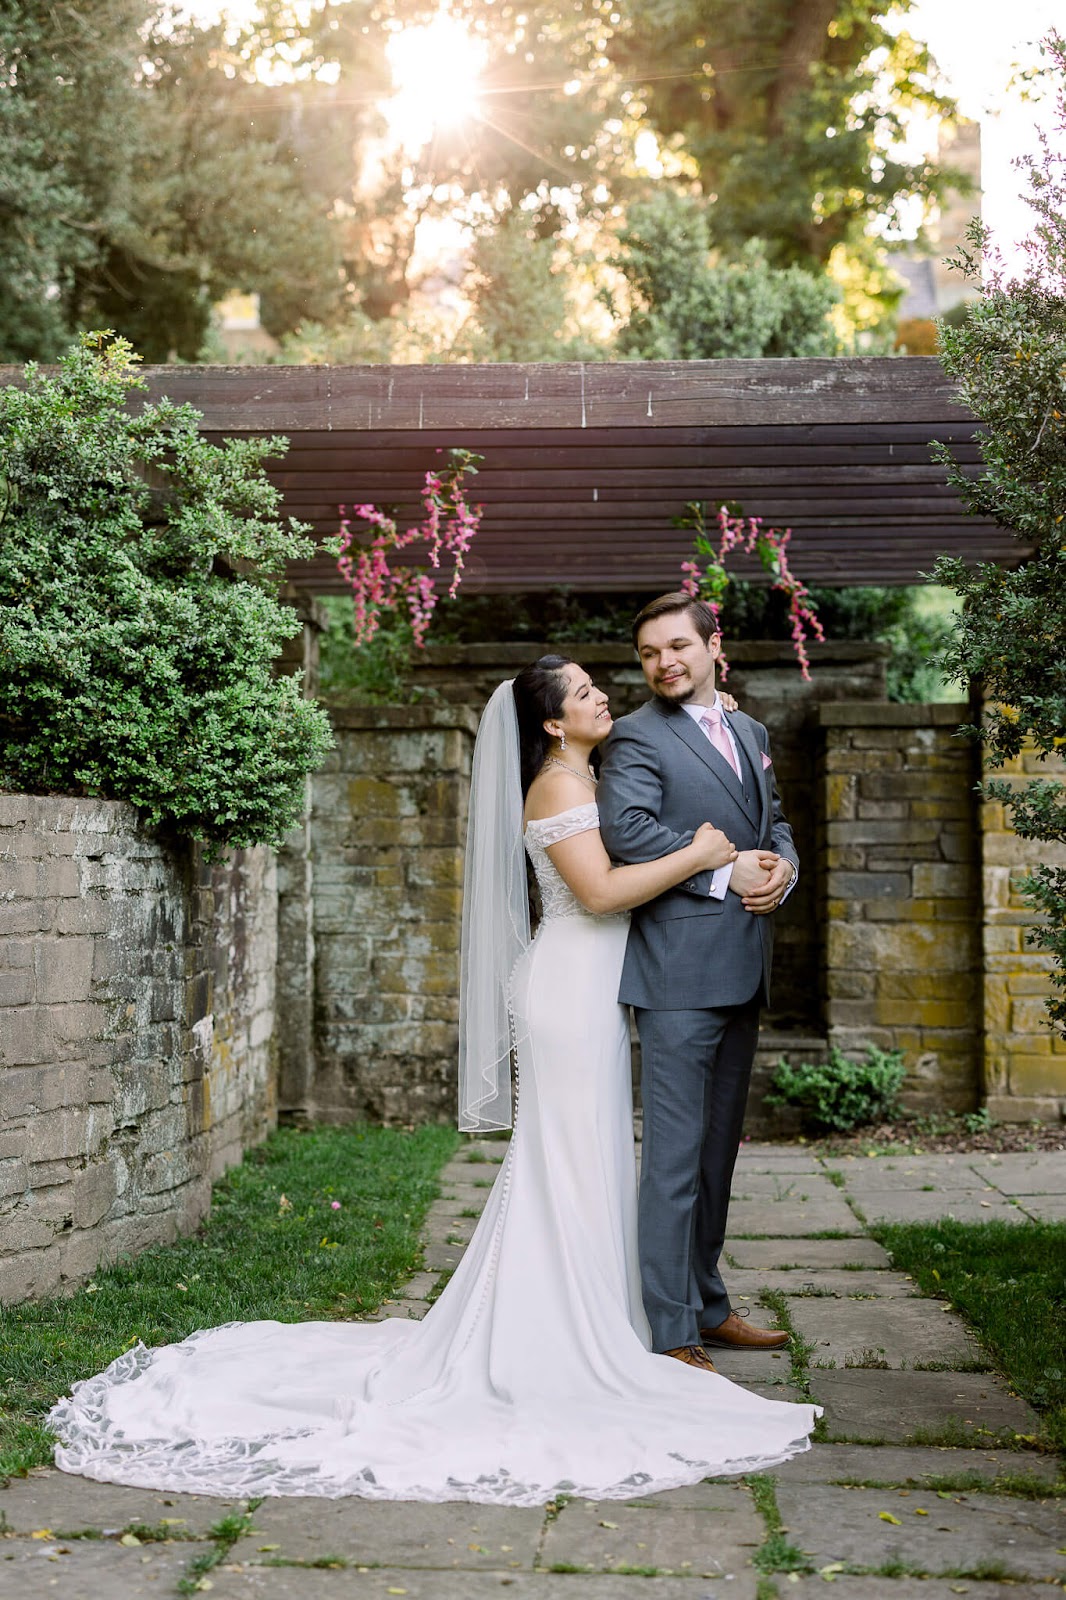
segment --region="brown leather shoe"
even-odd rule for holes
[[[767,1330],[751,1326],[732,1311],[723,1322],[714,1328],[700,1330],[701,1339],[707,1344],[734,1349],[771,1350],[782,1348],[790,1342],[790,1334],[782,1330]]]
[[[690,1345],[666,1350],[663,1354],[705,1371],[716,1372],[716,1368],[704,1349],[699,1345]]]

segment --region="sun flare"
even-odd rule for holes
[[[391,36],[386,51],[393,77],[395,92],[382,106],[394,142],[413,153],[427,144],[436,132],[454,128],[473,113],[476,106],[477,88],[486,53],[484,43],[471,35],[461,21],[442,10],[429,24],[401,29]]]

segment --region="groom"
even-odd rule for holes
[[[639,1239],[643,1296],[655,1350],[713,1372],[702,1342],[737,1348],[774,1349],[787,1343],[788,1334],[755,1329],[733,1313],[718,1267],[758,1031],[758,1010],[768,997],[773,937],[772,915],[797,880],[798,859],[776,788],[765,727],[739,711],[724,715],[714,680],[722,643],[714,613],[706,603],[679,592],[660,597],[639,612],[632,636],[653,700],[617,723],[607,741],[597,799],[602,837],[613,859],[626,863],[653,860],[688,844],[699,825],[709,820],[726,833],[739,852],[731,866],[700,873],[633,912],[618,999],[634,1007],[642,1050],[643,1141],[639,1201]]]

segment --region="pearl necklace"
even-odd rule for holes
[[[572,767],[567,763],[549,754],[545,759],[544,765],[553,764],[567,771],[573,775],[589,783],[593,788],[597,788],[597,781],[591,774],[582,772]]]

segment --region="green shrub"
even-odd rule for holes
[[[132,802],[153,825],[170,824],[218,849],[279,841],[300,814],[304,779],[331,744],[327,717],[303,698],[298,678],[272,676],[272,664],[300,622],[276,597],[276,581],[286,558],[312,552],[298,525],[277,520],[278,497],[261,464],[284,451],[286,440],[240,440],[212,446],[199,434],[197,411],[170,403],[127,405],[133,391],[142,388],[128,343],[91,334],[65,358],[54,378],[27,366],[24,386],[0,391],[0,788],[93,795]]]
[[[847,1132],[859,1126],[896,1117],[900,1113],[899,1093],[905,1074],[902,1051],[885,1052],[869,1044],[864,1061],[858,1063],[833,1046],[825,1063],[793,1065],[783,1056],[774,1071],[766,1101],[771,1106],[794,1105],[801,1110],[804,1126],[815,1132]]]

